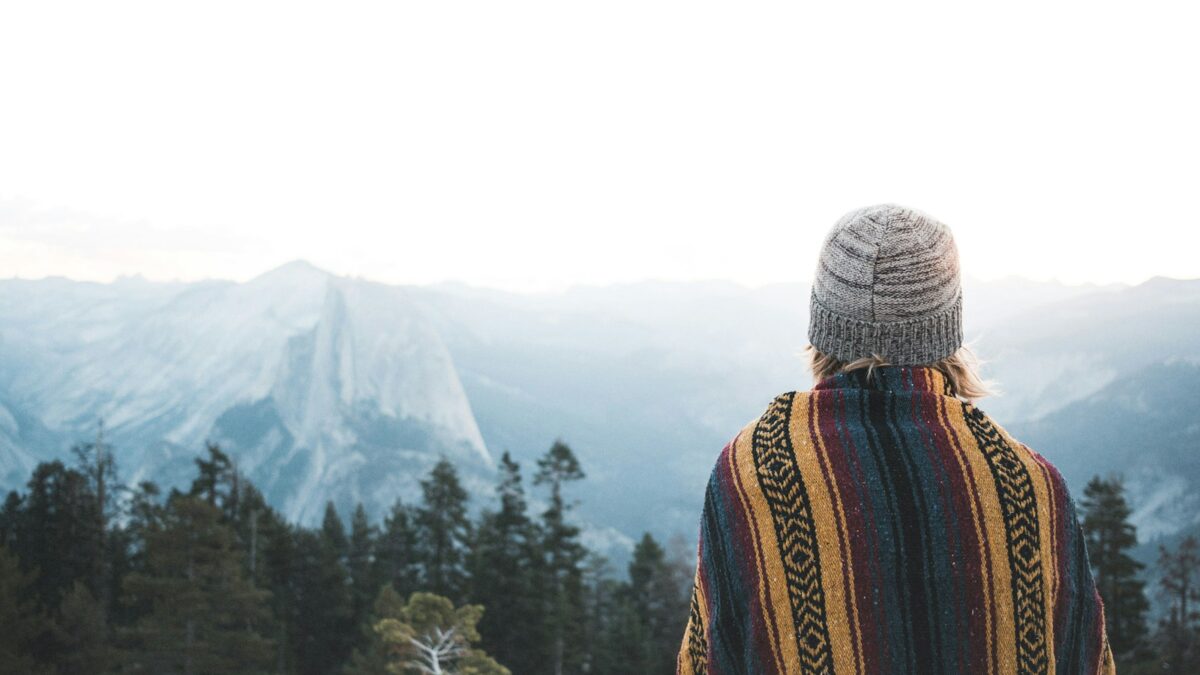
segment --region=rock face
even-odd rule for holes
[[[127,482],[149,479],[168,486],[184,483],[205,440],[216,441],[235,458],[239,466],[288,517],[307,523],[317,522],[328,499],[344,514],[359,501],[379,515],[398,497],[416,498],[418,481],[442,454],[457,462],[468,485],[489,483],[493,465],[447,348],[403,288],[337,277],[297,261],[245,283],[151,284],[130,279],[106,286],[61,281],[5,282],[0,288],[5,356],[0,358],[0,453],[7,487],[20,483],[37,460],[63,455],[70,443],[89,438],[102,418]]]

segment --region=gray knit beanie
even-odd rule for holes
[[[922,212],[893,204],[882,204],[851,211],[838,220],[824,241],[811,293],[809,340],[818,350],[845,362],[876,354],[896,365],[930,364],[953,354],[962,345],[962,298],[957,248],[948,227]]]

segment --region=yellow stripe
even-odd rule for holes
[[[695,666],[691,658],[692,634],[703,627],[703,620],[700,626],[696,625],[690,612],[689,616],[676,657],[676,671],[681,674],[691,673],[695,672]],[[693,594],[698,602],[702,600],[702,595],[699,591],[698,573],[694,578]]]
[[[753,431],[757,424],[757,419],[747,425],[737,436],[730,458],[730,469],[741,488],[737,495],[747,521],[753,527],[753,535],[757,540],[761,558],[756,551],[754,555],[760,577],[769,579],[770,598],[765,583],[758,583],[759,600],[763,610],[762,620],[773,633],[768,641],[779,673],[788,672],[784,664],[799,663],[799,655],[795,641],[796,629],[790,610],[791,606],[776,536],[769,508],[759,486],[753,458]],[[771,621],[768,605],[774,609],[775,622]],[[778,642],[781,652],[775,647]]]
[[[967,499],[971,513],[971,521],[974,526],[977,539],[981,544],[976,552],[980,556],[981,584],[983,588],[983,598],[990,598],[992,593],[991,582],[992,580],[985,567],[986,559],[982,544],[985,540],[984,516],[979,511],[973,492]],[[995,673],[995,665],[990,657],[995,628],[991,612],[984,612],[986,644],[988,651],[988,675]],[[977,484],[981,477],[973,474],[963,454],[959,452],[952,452],[968,489],[970,489],[972,477]],[[956,414],[962,414],[960,405],[951,410],[947,404],[951,399],[947,397],[939,397],[939,415],[938,426],[942,426],[944,419],[954,420]],[[963,444],[963,436],[956,430],[951,429],[958,442]]]
[[[820,434],[809,434],[809,417],[813,417],[813,427],[818,429],[817,408],[811,404],[813,399],[826,394],[817,393],[799,394],[795,397],[789,428],[798,467],[809,495],[813,519],[816,524],[822,582],[825,597],[826,619],[831,643],[835,673],[851,673],[856,671],[856,662],[861,662],[861,655],[855,653],[852,631],[859,631],[856,607],[852,616],[846,612],[847,597],[839,542],[845,528],[838,526],[845,521],[841,516],[841,505],[836,495],[831,495],[822,474],[819,457]],[[849,577],[851,594],[854,588],[852,570]],[[852,608],[854,600],[852,594],[850,600]]]
[[[1017,638],[1011,587],[1012,582],[1008,556],[1008,545],[1003,515],[992,472],[963,415],[963,411],[959,409],[948,416],[952,428],[960,440],[965,457],[975,477],[980,502],[984,512],[984,529],[991,554],[991,574],[990,603],[996,610],[997,623],[994,638],[997,642],[997,671],[1006,673],[1017,672],[1016,653]]]

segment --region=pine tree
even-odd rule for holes
[[[423,501],[416,513],[415,523],[417,527],[420,558],[423,568],[423,587],[430,592],[450,598],[454,602],[460,602],[466,597],[467,587],[466,557],[472,534],[471,523],[467,514],[468,494],[460,484],[455,466],[443,457],[433,468],[428,478],[421,481]]]
[[[23,500],[20,494],[14,490],[8,493],[3,506],[0,510],[0,546],[7,546],[11,548],[14,544],[21,521],[23,505]]]
[[[378,675],[389,672],[389,665],[392,660],[389,647],[382,642],[374,628],[377,623],[385,618],[396,618],[402,616],[405,605],[404,597],[390,584],[384,584],[373,603],[364,640],[362,646],[355,649],[349,661],[342,670],[343,675]]]
[[[644,672],[668,672],[673,668],[676,652],[682,637],[682,628],[679,617],[686,616],[687,598],[666,556],[666,552],[648,532],[636,546],[629,568],[630,598],[642,625],[641,638],[644,645],[636,651],[645,655]]]
[[[611,565],[606,557],[590,552],[585,560],[583,573],[586,611],[583,646],[585,653],[586,672],[604,675],[620,672],[629,659],[624,646],[629,643],[618,638],[616,623],[621,598],[628,595],[621,583],[612,577]]]
[[[233,462],[215,443],[207,442],[205,450],[208,454],[208,459],[198,458],[194,460],[198,470],[198,476],[193,482],[189,494],[203,499],[212,506],[220,506],[229,496],[228,487],[232,482],[231,478],[234,472]]]
[[[124,579],[132,573],[150,574],[149,563],[147,558],[146,543],[152,536],[163,528],[166,520],[166,509],[159,501],[160,491],[157,485],[150,481],[144,481],[134,490],[126,506],[124,523],[110,533],[109,537],[113,552],[112,569],[114,588],[113,596],[114,601],[110,610],[111,624],[128,626],[151,610],[150,604],[144,601],[135,601],[124,595]]]
[[[47,620],[37,608],[34,581],[35,573],[21,571],[17,558],[4,546],[0,544],[0,673],[36,673],[37,664],[33,656],[33,644],[49,627]]]
[[[1123,483],[1117,478],[1105,480],[1096,475],[1085,487],[1081,508],[1083,514],[1082,525],[1085,534],[1087,549],[1099,592],[1105,605],[1106,627],[1111,647],[1119,665],[1131,662],[1144,655],[1145,647],[1144,641],[1147,631],[1145,616],[1148,609],[1148,601],[1144,592],[1144,582],[1137,577],[1144,565],[1136,561],[1127,553],[1137,545],[1136,529],[1128,520],[1132,512],[1125,501]]]
[[[261,492],[239,472],[235,463],[231,462],[231,468],[225,479],[225,494],[218,502],[225,522],[234,530],[239,547],[245,554],[244,558],[247,577],[258,587],[270,591],[272,614],[276,619],[271,637],[275,643],[275,672],[288,672],[293,661],[290,620],[294,613],[296,601],[293,579],[294,544],[292,528],[279,513],[269,506]]]
[[[229,527],[220,522],[221,512],[208,501],[174,492],[167,501],[162,527],[150,532],[146,542],[146,571],[131,573],[124,581],[124,592],[132,602],[148,607],[148,613],[122,632],[126,648],[124,667],[133,671],[204,673],[264,672],[271,666],[271,642],[262,635],[269,632],[269,592],[254,587],[244,576],[242,560]]]
[[[89,675],[106,671],[114,662],[114,655],[110,649],[107,620],[102,603],[96,599],[82,582],[77,581],[64,596],[60,607],[51,625],[51,639],[54,645],[54,669],[57,675]]]
[[[411,672],[437,674],[455,672],[474,675],[510,675],[509,669],[499,664],[483,650],[472,646],[480,638],[476,626],[485,610],[481,605],[468,605],[456,608],[449,599],[434,594],[417,592],[413,594],[397,614],[382,617],[373,627],[383,647],[382,651],[395,657],[389,664],[389,671],[397,673]]]
[[[57,608],[63,595],[77,580],[85,582],[94,594],[98,593],[97,581],[101,579],[102,537],[96,528],[98,521],[96,496],[90,491],[88,478],[75,470],[66,468],[60,461],[38,464],[32,475],[15,528],[13,548],[24,570],[38,569],[35,585],[40,605],[45,608]]]
[[[1200,541],[1194,536],[1187,536],[1174,552],[1160,545],[1158,565],[1160,574],[1160,590],[1168,605],[1167,617],[1162,620],[1159,635],[1160,671],[1172,675],[1194,674],[1200,671]]]
[[[372,602],[377,595],[380,585],[376,573],[374,562],[374,555],[376,528],[369,522],[364,506],[359,502],[352,518],[348,557],[348,568],[351,581],[351,601],[353,624],[357,627],[353,635],[355,644],[361,644],[365,636],[365,631],[369,629],[368,620]]]
[[[348,557],[349,549],[349,543],[343,523],[332,501],[328,501],[326,505],[322,523],[322,540],[334,553],[338,559],[344,564]]]
[[[486,511],[482,514],[471,551],[469,568],[472,581],[471,601],[488,607],[479,624],[483,648],[517,673],[537,672],[545,641],[545,622],[541,612],[542,599],[536,582],[540,555],[537,529],[529,517],[519,466],[506,451],[502,456],[497,493],[501,507],[497,512]]]
[[[94,567],[95,577],[88,580],[88,586],[95,592],[100,604],[102,615],[106,621],[114,597],[112,561],[115,552],[109,539],[109,523],[117,513],[117,503],[116,496],[120,488],[117,477],[117,467],[112,448],[104,441],[104,427],[102,419],[99,424],[95,441],[76,445],[71,449],[77,460],[76,470],[87,479],[90,493],[94,496],[95,503],[91,510],[96,520],[89,529],[91,545],[99,554]]]
[[[358,636],[352,608],[351,582],[345,561],[348,544],[340,518],[332,504],[327,504],[321,530],[314,532],[303,530],[296,532],[294,582],[296,586],[296,603],[291,621],[295,630],[294,640],[297,672],[306,675],[322,675],[336,671],[350,655]]]
[[[419,589],[421,581],[420,553],[415,522],[416,516],[413,509],[397,499],[385,520],[382,531],[377,541],[374,576],[380,585],[391,584],[403,598]]]
[[[544,539],[542,547],[546,558],[547,606],[545,615],[549,621],[550,641],[549,672],[560,675],[565,672],[577,672],[581,669],[584,655],[581,649],[586,612],[583,603],[582,563],[587,552],[579,541],[580,529],[568,522],[567,514],[573,505],[567,503],[563,495],[564,486],[569,482],[581,480],[585,475],[570,448],[560,439],[556,439],[552,446],[538,461],[538,469],[534,481],[535,485],[550,485],[550,505],[543,514]]]

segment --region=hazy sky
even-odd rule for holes
[[[1154,274],[1200,278],[1200,103],[1195,3],[868,3],[548,2],[257,3],[7,3],[0,6],[0,277],[57,275],[104,280],[135,272],[154,279],[247,278],[296,257],[329,269],[399,283],[449,279],[522,290],[651,278],[726,278],[750,284],[809,279],[822,237],[839,215],[858,206],[890,200],[924,210],[953,227],[967,273],[987,279],[1012,273],[1046,280],[1139,282]]]

